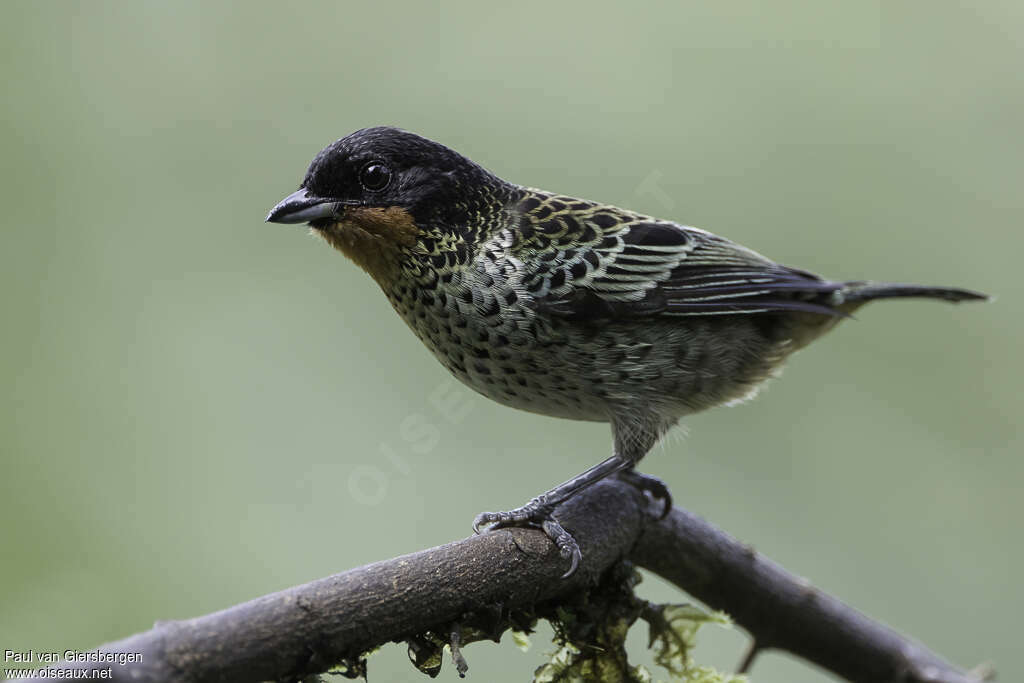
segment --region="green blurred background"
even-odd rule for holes
[[[991,659],[1008,682],[1024,678],[1019,652],[1021,537],[1021,301],[1024,5],[1007,0],[962,9],[949,2],[734,1],[635,5],[424,3],[5,3],[0,37],[3,143],[0,295],[2,303],[0,650],[87,648],[149,627],[155,620],[192,617],[330,573],[462,537],[479,510],[508,509],[609,454],[608,428],[518,413],[466,392],[461,423],[435,409],[431,392],[461,391],[395,315],[368,276],[298,228],[262,223],[268,209],[296,186],[319,148],[359,127],[391,123],[442,141],[512,181],[597,199],[711,229],[784,262],[840,278],[868,277],[967,286],[999,295],[995,304],[955,307],[924,301],[875,305],[799,356],[756,402],[691,417],[688,438],[672,438],[645,461],[645,470],[670,482],[677,500],[825,589],[965,666]],[[524,681],[550,646],[542,633],[526,655],[506,643],[468,648],[472,681]],[[754,669],[755,682],[795,683],[833,680],[782,655],[765,655]],[[739,632],[708,630],[697,655],[706,663],[734,667],[746,642]],[[391,645],[370,661],[371,681],[423,680]],[[436,445],[412,450],[402,432],[420,423],[436,429]],[[656,601],[683,599],[652,576],[640,591]],[[632,650],[646,662],[640,634]]]

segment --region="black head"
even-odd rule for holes
[[[493,194],[507,184],[467,158],[440,144],[417,135],[393,127],[374,127],[357,131],[329,145],[314,158],[299,189],[276,206],[266,220],[274,222],[324,224],[338,221],[353,208],[401,209],[418,224],[460,220],[458,204],[464,205],[480,194]]]

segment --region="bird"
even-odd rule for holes
[[[625,209],[508,182],[445,145],[391,126],[360,129],[330,144],[314,157],[298,189],[272,207],[267,222],[305,225],[369,274],[408,327],[452,374],[475,391],[506,406],[554,417],[610,423],[612,454],[598,464],[507,512],[482,512],[473,520],[474,531],[522,525],[541,529],[553,541],[572,576],[583,558],[578,543],[558,521],[557,506],[606,477],[616,476],[663,503],[662,516],[673,504],[665,482],[637,471],[635,466],[681,418],[714,406],[735,404],[753,396],[764,382],[778,373],[785,360],[872,300],[915,297],[956,302],[987,299],[984,294],[965,289],[859,280],[832,280],[782,264],[711,232]]]

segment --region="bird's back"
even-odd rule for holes
[[[483,217],[485,238],[461,261],[454,242],[435,241],[432,252],[418,254],[421,265],[408,268],[405,280],[387,292],[394,307],[422,341],[453,374],[476,391],[506,405],[551,416],[603,421],[638,407],[679,415],[750,396],[794,347],[786,328],[795,316],[765,311],[763,315],[715,313],[697,308],[688,315],[653,308],[664,305],[663,297],[652,303],[651,291],[697,250],[697,239],[732,244],[707,233],[594,202],[524,189],[492,216]],[[760,256],[736,246],[742,256],[772,264]],[[806,317],[827,326],[831,316],[812,314]],[[820,279],[807,279],[812,287],[819,287]]]

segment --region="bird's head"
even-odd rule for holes
[[[378,127],[359,130],[324,148],[313,160],[299,189],[278,203],[266,218],[270,223],[306,223],[373,276],[381,285],[387,285],[395,276],[401,260],[426,243],[434,251],[439,241],[472,239],[474,220],[495,205],[500,209],[502,198],[511,186],[468,159],[445,146],[412,133],[389,127]]]

